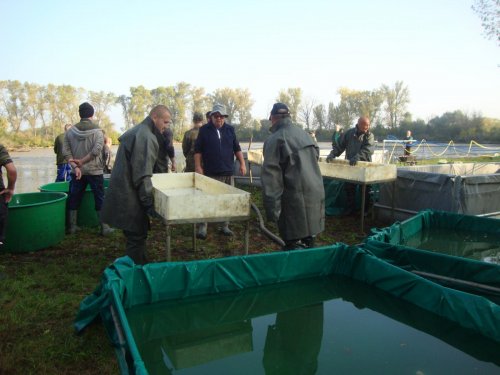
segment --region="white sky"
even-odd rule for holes
[[[354,0],[264,1],[188,0],[178,1],[128,0],[0,0],[0,80],[17,80],[43,84],[67,84],[95,91],[109,91],[118,95],[128,94],[131,86],[143,85],[148,89],[175,84],[182,81],[211,91],[224,87],[249,89],[255,102],[252,116],[265,119],[280,90],[292,87],[302,87],[304,97],[326,105],[331,101],[338,103],[337,90],[342,86],[358,90],[373,90],[383,84],[393,85],[400,79],[409,87],[411,100],[409,109],[415,118],[427,119],[457,109],[468,113],[477,112],[485,116],[500,118],[500,47],[493,41],[485,39],[479,17],[471,10],[472,0]],[[113,119],[120,128],[122,118]]]

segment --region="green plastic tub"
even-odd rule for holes
[[[79,226],[88,227],[93,227],[98,226],[99,222],[95,209],[94,197],[89,185],[86,189],[80,207],[78,211],[78,217],[77,222]],[[43,192],[63,192],[69,194],[69,182],[54,182],[39,187],[39,190]],[[109,187],[109,179],[104,179],[104,184],[105,190]]]
[[[9,213],[7,226],[5,243],[2,249],[3,252],[27,252],[36,251],[58,243],[64,238],[65,232],[65,210],[67,194],[60,192],[36,192],[32,193],[15,194],[9,204]]]

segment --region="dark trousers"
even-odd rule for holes
[[[94,196],[95,206],[95,211],[100,211],[103,204],[104,198],[104,179],[103,175],[83,175],[80,180],[77,180],[75,175],[71,173],[71,177],[68,201],[68,210],[77,210],[79,207],[87,186],[89,184]]]
[[[55,182],[59,182],[70,181],[71,179],[71,169],[70,164],[66,163],[64,164],[58,164],[57,167],[57,174]]]
[[[143,265],[147,263],[146,250],[147,230],[143,232],[134,232],[123,230],[123,233],[126,238],[126,255],[130,257],[134,262],[134,263]]]

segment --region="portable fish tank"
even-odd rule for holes
[[[93,193],[89,185],[88,185],[82,199],[80,206],[78,210],[77,219],[77,225],[85,227],[94,227],[99,225],[99,220],[96,213],[95,209],[95,205]],[[69,194],[69,182],[65,181],[66,182],[56,182],[43,185],[38,188],[42,192],[63,192]],[[104,187],[106,191],[109,185],[109,179],[104,179]]]
[[[8,216],[5,242],[2,248],[2,252],[27,252],[36,251],[57,244],[64,238],[65,232],[65,210],[67,194],[59,192],[36,192],[28,193],[14,194],[8,208]]]
[[[496,372],[500,364],[496,355],[500,346],[500,306],[484,296],[444,287],[380,258],[363,248],[336,244],[328,247],[187,262],[154,263],[143,266],[136,265],[127,257],[119,258],[104,271],[101,285],[81,303],[75,322],[75,329],[80,332],[100,315],[114,347],[121,372],[140,374],[170,373],[183,368],[190,368],[196,373],[234,373],[244,369],[251,373],[264,373],[262,367],[269,370],[300,368],[313,373],[318,366],[328,366],[341,371],[343,367],[336,360],[345,364],[346,340],[366,354],[366,359],[357,356],[351,367],[366,363],[381,366],[371,360],[383,355],[392,361],[378,373],[402,373],[420,351],[408,353],[394,353],[381,342],[399,330],[393,325],[383,328],[379,317],[367,320],[362,307],[368,307],[437,337],[441,339],[487,363],[460,363],[459,368],[484,367]],[[429,356],[443,360],[442,366],[447,367],[468,356],[440,358],[435,355],[434,348]],[[342,321],[332,332],[323,318],[341,317]],[[339,346],[321,351],[321,347],[341,339]],[[357,309],[346,309],[343,299],[353,302]],[[362,300],[353,295],[355,281]],[[422,349],[429,350],[430,344],[419,341]],[[412,310],[414,314],[397,314],[397,310],[404,311]],[[347,277],[349,281],[345,286],[337,279]],[[388,302],[373,297],[382,294]],[[395,349],[401,350],[401,343],[393,343]],[[267,327],[265,345],[261,338]],[[399,306],[397,301],[406,304],[406,308]],[[198,365],[208,366],[195,371]],[[358,339],[352,340],[354,330]]]
[[[366,242],[376,246],[379,242],[400,247],[405,249],[409,248],[417,250],[438,253],[492,263],[500,264],[500,220],[491,218],[459,214],[443,211],[425,210],[402,222],[396,222],[387,228],[377,229],[372,229],[372,235],[367,238]]]
[[[376,205],[378,216],[385,218],[395,218],[399,220],[404,220],[423,210],[428,209],[447,211],[461,214],[472,215],[500,214],[500,163],[456,163],[454,164],[428,165],[401,167],[397,167],[397,177],[394,188],[388,185],[381,186],[380,191],[379,201]]]

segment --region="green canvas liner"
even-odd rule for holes
[[[335,275],[344,275],[374,286],[396,297],[411,303],[500,343],[500,306],[482,296],[448,288],[407,271],[378,257],[366,248],[354,247],[339,243],[331,246],[313,249],[252,255],[186,262],[154,263],[143,266],[135,265],[129,257],[119,258],[105,270],[100,284],[93,293],[82,301],[74,323],[76,331],[80,332],[100,315],[115,350],[122,373],[148,374],[139,352],[124,311],[135,306],[171,300],[241,291],[245,289],[276,284],[297,280]]]
[[[460,231],[460,230],[484,233],[500,236],[500,220],[498,219],[461,214],[444,211],[428,210],[424,210],[406,221],[400,222],[396,222],[392,225],[388,227],[380,229],[371,228],[372,235],[365,240],[370,241],[376,241],[388,243],[396,245],[402,245],[409,238],[425,229],[431,228],[438,229],[447,229]]]

